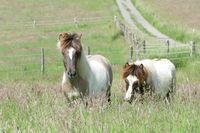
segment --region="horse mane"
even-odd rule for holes
[[[62,51],[63,51],[68,48],[71,47],[75,48],[78,52],[81,52],[82,48],[80,40],[81,39],[81,35],[80,37],[77,33],[62,33],[59,35],[60,45],[61,46],[59,46],[61,50]]]
[[[136,64],[131,64],[130,66],[127,62],[123,67],[122,72],[123,73],[122,76],[124,80],[128,75],[133,74],[137,76],[138,77],[142,73],[143,76],[141,77],[145,79],[142,80],[146,80],[146,79],[148,75],[148,73],[146,69],[143,65],[144,64],[140,64],[138,67]]]
[[[135,64],[128,65],[130,64],[126,63],[123,67],[122,72],[122,78],[124,79],[131,73],[133,73],[135,66]]]

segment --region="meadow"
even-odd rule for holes
[[[132,1],[136,7],[141,13],[145,19],[149,21],[153,26],[163,33],[176,40],[186,43],[191,40],[196,41],[194,42],[199,43],[200,41],[199,34],[200,36],[199,28],[200,30],[199,19],[199,13],[198,13],[200,2],[196,0],[192,0],[189,4],[185,4],[188,2],[185,0],[179,0],[175,1],[171,0],[164,1],[154,0],[144,1],[146,0],[132,0]]]
[[[0,38],[0,132],[67,132],[87,132],[91,133],[98,132],[114,133],[119,132],[200,132],[199,102],[200,94],[199,74],[200,70],[198,66],[200,57],[196,56],[188,60],[184,60],[177,68],[177,92],[174,100],[170,105],[166,105],[163,101],[159,101],[147,96],[143,104],[136,102],[130,104],[123,102],[124,87],[124,83],[121,77],[121,69],[124,63],[128,61],[129,53],[129,44],[124,38],[120,31],[116,27],[113,20],[114,15],[120,16],[117,6],[115,1],[105,0],[89,0],[85,1],[77,0],[71,1],[59,0],[55,1],[51,0],[14,0],[10,1],[2,0],[0,7],[0,29],[1,33]],[[82,35],[82,43],[84,47],[90,46],[91,54],[101,54],[108,58],[112,64],[114,76],[111,99],[112,101],[111,105],[101,105],[99,100],[95,100],[89,103],[87,108],[83,102],[77,101],[72,104],[69,103],[61,91],[61,84],[63,70],[62,57],[56,46],[58,36],[60,32],[76,32]],[[44,48],[45,56],[45,73],[41,75],[40,68],[40,56],[41,48]],[[156,42],[152,38],[149,43]]]

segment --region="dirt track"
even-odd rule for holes
[[[177,42],[165,35],[160,32],[155,28],[147,21],[146,21],[140,13],[135,7],[130,0],[116,0],[117,3],[121,13],[124,18],[124,19],[132,28],[137,29],[136,25],[133,19],[131,19],[131,16],[135,16],[134,17],[138,24],[139,23],[152,35],[158,39],[164,40],[164,41],[168,40],[172,43],[174,44],[177,43],[175,44],[179,43]]]

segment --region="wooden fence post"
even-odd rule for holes
[[[87,46],[87,54],[90,55],[90,48],[91,47]]]
[[[118,16],[114,16],[114,21],[117,28],[120,29],[120,26],[119,21],[117,17]]]
[[[36,21],[34,19],[33,24],[33,28],[37,27],[36,26]]]
[[[129,61],[129,63],[133,63],[133,46],[130,46]]]
[[[90,55],[90,47],[88,46],[83,47],[85,48],[85,53],[86,55]]]
[[[170,44],[169,40],[166,41],[167,45],[167,53],[169,53],[169,48]]]
[[[119,24],[119,29],[122,33],[123,31],[123,25],[120,20],[119,22],[118,20]]]
[[[44,60],[44,48],[41,48],[41,73],[44,74],[45,67]]]
[[[127,36],[128,30],[126,26],[124,28],[124,36],[126,40],[127,38]]]
[[[146,41],[144,39],[143,44],[143,52],[146,53]]]
[[[122,31],[124,35],[125,33],[125,26],[122,22]]]
[[[78,22],[76,17],[74,17],[74,22],[76,26],[77,28],[78,26]]]
[[[136,60],[139,60],[139,43],[136,39]]]
[[[128,35],[128,39],[131,45],[132,43],[132,33],[131,31]]]
[[[114,21],[116,24],[117,20],[117,16],[114,16]]]
[[[190,41],[190,57],[192,57],[195,52],[196,48],[195,43],[194,41]]]

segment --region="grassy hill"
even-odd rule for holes
[[[188,42],[188,40],[193,40],[199,44],[200,42],[200,37],[199,39],[200,32],[199,17],[200,19],[199,12],[199,8],[200,2],[196,0],[193,0],[188,3],[188,1],[184,0],[175,0],[177,1],[169,0],[162,1],[156,0],[148,0],[150,1],[142,0],[132,0],[145,18],[154,26],[160,30],[162,32],[173,38],[182,42]]]
[[[191,28],[197,29],[199,32],[200,28],[199,20],[200,16],[199,11],[200,1],[196,0],[191,0],[188,4],[188,1],[186,0],[175,0],[177,1],[169,0],[162,1],[156,0],[152,0],[144,1],[146,0],[141,0],[143,4],[143,6],[150,8],[151,8],[151,10],[155,12],[155,14],[157,17],[172,21],[173,23],[180,24]],[[139,1],[135,2],[138,3],[139,3]]]
[[[177,88],[185,91],[177,91],[176,99],[170,105],[166,105],[163,101],[157,101],[147,97],[143,104],[136,102],[129,104],[123,102],[123,82],[121,78],[121,68],[128,58],[129,45],[121,34],[116,28],[113,21],[113,16],[116,15],[120,16],[115,1],[107,0],[75,0],[71,1],[61,0],[10,0],[12,1],[1,0],[0,9],[0,83],[0,132],[84,132],[107,132],[111,133],[122,132],[198,132],[200,123],[199,108],[199,91],[198,76],[199,68],[194,69],[195,66],[188,65],[185,67],[177,69],[177,79],[178,83]],[[112,103],[110,106],[100,105],[99,101],[93,101],[86,109],[84,103],[79,101],[75,104],[69,104],[61,91],[60,86],[63,70],[62,58],[56,46],[57,39],[59,32],[72,32],[83,33],[82,42],[84,47],[89,46],[92,54],[100,53],[109,59],[113,65],[114,79],[112,87]],[[45,51],[45,73],[43,76],[40,71],[40,52],[42,47]],[[77,23],[73,23],[76,19]]]

